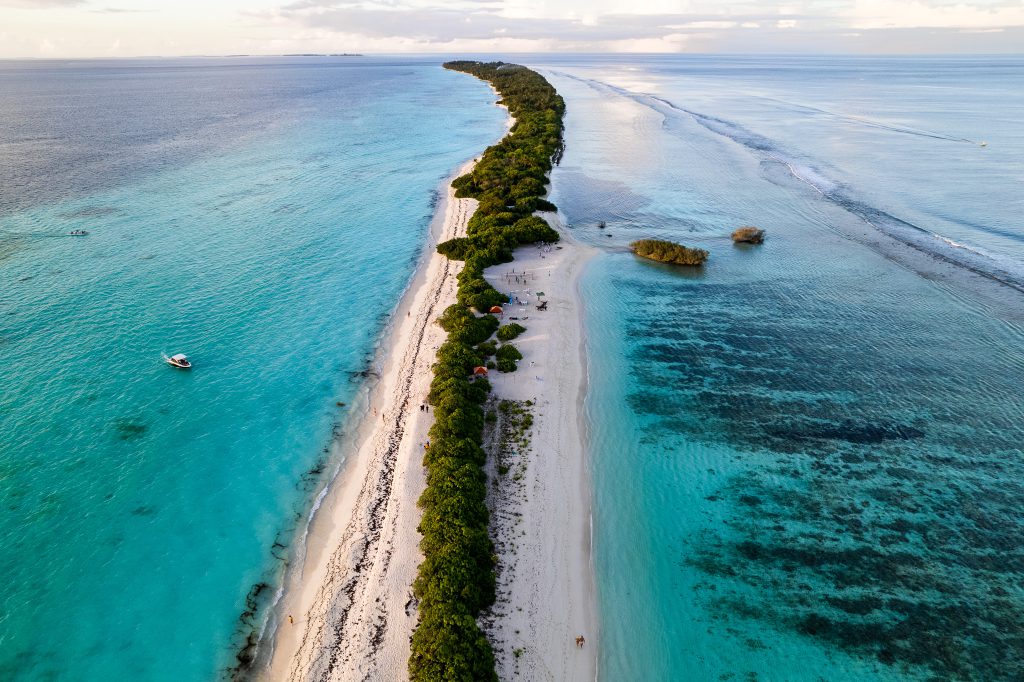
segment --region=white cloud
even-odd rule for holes
[[[62,7],[66,7],[83,4],[84,0],[0,0],[0,6],[34,9],[41,9]]]
[[[855,0],[852,7],[837,14],[850,28],[863,29],[917,28],[978,28],[1024,26],[1024,2],[988,3],[974,3],[938,4],[915,0]]]
[[[665,28],[674,29],[725,29],[734,28],[738,23],[734,21],[695,21],[678,24],[670,24],[665,26]]]
[[[109,53],[117,40],[117,54],[131,55],[159,53],[188,54],[311,52],[407,52],[618,51],[795,52],[890,51],[893,45],[909,51],[1021,51],[1013,42],[1024,26],[1024,0],[736,0],[727,3],[711,0],[517,0],[174,0],[0,0],[0,27],[13,38],[0,42],[0,57],[35,55],[45,48],[56,56],[101,56]]]

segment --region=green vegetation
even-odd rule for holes
[[[478,344],[476,348],[477,351],[482,357],[487,358],[495,355],[497,348],[497,341],[491,340],[486,342]],[[500,336],[500,329],[499,334]]]
[[[645,239],[633,242],[631,246],[634,253],[642,257],[661,262],[679,265],[696,266],[703,265],[710,254],[705,250],[689,248],[670,241]]]
[[[763,244],[765,236],[765,231],[756,227],[750,226],[742,226],[733,232],[731,236],[734,243],[740,243]]]
[[[428,402],[435,407],[429,447],[423,456],[427,472],[426,488],[418,503],[424,512],[419,528],[424,559],[412,588],[419,601],[419,621],[411,641],[410,678],[415,682],[496,680],[493,651],[475,618],[495,600],[494,550],[488,534],[489,516],[485,501],[487,479],[481,468],[487,458],[481,446],[485,417],[484,408],[491,385],[485,379],[469,377],[474,367],[486,362],[488,367],[512,372],[522,356],[514,346],[487,341],[500,325],[492,315],[476,316],[469,308],[484,312],[508,300],[483,279],[484,268],[511,260],[514,247],[539,241],[556,242],[559,234],[532,212],[556,208],[543,198],[553,157],[560,153],[564,102],[542,76],[519,65],[462,61],[444,64],[449,69],[469,73],[493,84],[516,121],[509,134],[485,152],[472,172],[453,181],[457,197],[474,197],[481,203],[467,225],[467,236],[438,244],[438,251],[449,258],[466,262],[458,278],[457,304],[446,309],[438,321],[449,336],[438,350]]]
[[[498,328],[496,336],[500,340],[504,342],[514,339],[527,330],[526,328],[516,323],[509,323]]]
[[[505,343],[496,352],[495,356],[498,370],[502,372],[511,372],[515,371],[517,367],[516,362],[524,357],[516,347],[511,344]]]
[[[484,342],[499,328],[499,322],[495,316],[488,314],[481,317],[477,317],[465,307],[455,304],[447,308],[438,320],[438,324],[448,333],[448,338],[468,345],[472,345]]]
[[[483,311],[506,300],[483,279],[483,268],[512,260],[512,250],[521,244],[558,241],[559,235],[544,220],[531,214],[537,210],[554,210],[554,206],[543,199],[553,156],[560,151],[564,102],[542,76],[524,67],[512,64],[460,61],[445,63],[446,68],[471,74],[493,84],[516,121],[509,134],[497,144],[488,148],[471,172],[455,180],[456,196],[477,198],[481,204],[467,225],[467,235],[438,244],[438,251],[449,258],[465,261],[466,267],[459,276],[459,303]]]

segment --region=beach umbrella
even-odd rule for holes
[[[478,366],[474,368],[473,373],[474,376],[488,376],[488,369],[483,366]]]
[[[499,306],[496,305],[491,307],[489,312],[495,314],[501,314],[504,310]]]

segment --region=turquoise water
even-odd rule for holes
[[[667,57],[646,59],[546,59],[544,69],[567,102],[567,150],[551,194],[579,239],[603,247],[583,276],[590,386],[587,403],[594,485],[594,541],[601,621],[602,680],[1016,680],[1024,677],[1024,645],[1018,625],[1024,615],[1024,486],[1024,297],[1018,288],[1024,241],[1019,219],[1024,135],[1018,123],[1024,62],[1017,60],[895,60]],[[710,250],[712,259],[699,273],[638,261],[624,247],[639,236],[669,238]],[[768,229],[762,247],[734,247],[727,234],[743,223]],[[942,276],[922,276],[912,265],[923,251],[941,260]]]
[[[0,572],[6,583],[0,614],[0,678],[23,680],[211,680],[233,665],[237,646],[262,619],[261,611],[240,622],[248,598],[262,609],[271,597],[295,529],[330,464],[327,447],[340,431],[361,386],[379,336],[419,257],[441,181],[501,134],[504,118],[484,84],[440,69],[438,61],[359,58],[7,63],[0,70],[0,155],[7,180],[0,190],[0,353]],[[161,355],[186,351],[196,366],[189,373],[168,368]],[[90,231],[87,237],[62,236],[76,227]]]

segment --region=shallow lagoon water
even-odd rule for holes
[[[552,193],[578,238],[606,248],[585,274],[595,519],[602,679],[811,680],[1020,679],[1021,576],[1024,347],[1018,292],[1008,288],[995,307],[953,271],[938,279],[921,277],[889,243],[863,238],[872,217],[892,217],[917,229],[928,248],[978,252],[986,267],[1013,275],[1024,258],[1019,224],[1020,130],[1020,63],[1012,60],[915,61],[593,57],[546,60],[543,67],[569,104],[566,154]],[[327,463],[325,451],[360,388],[376,341],[417,259],[439,180],[499,135],[504,117],[483,85],[426,60],[287,60],[3,64],[0,163],[16,172],[0,188],[0,501],[0,566],[9,583],[0,612],[0,672],[5,679],[210,679],[232,664],[248,593],[263,580],[272,583]],[[713,251],[705,270],[693,274],[637,260],[623,249],[640,235],[675,239]],[[733,247],[726,235],[751,221],[770,231],[764,247]],[[191,374],[163,366],[160,354],[183,351],[197,363]],[[91,230],[87,239],[62,236],[75,227]]]
[[[438,60],[262,59],[6,64],[0,70],[3,122],[9,131],[0,153],[12,178],[0,195],[0,499],[0,572],[8,582],[0,611],[0,678],[21,680],[210,679],[234,664],[236,648],[262,615],[240,622],[249,595],[264,606],[314,491],[331,465],[325,452],[363,384],[375,344],[418,259],[442,179],[502,133],[504,117],[484,84],[441,69]],[[196,365],[189,373],[169,368],[161,356],[186,351]],[[73,229],[87,229],[88,237],[62,236]]]
[[[873,239],[862,206],[925,229],[938,250],[943,237],[967,245],[1001,268],[1019,266],[1024,252],[1013,206],[1022,148],[1018,129],[1011,126],[1014,94],[993,109],[993,99],[963,93],[999,93],[1022,72],[1019,62],[968,65],[902,61],[653,58],[645,62],[607,57],[596,64],[568,58],[544,63],[568,105],[567,150],[551,195],[580,239],[606,248],[583,276],[590,383],[586,406],[592,434],[595,552],[601,619],[601,679],[787,680],[1020,679],[1024,669],[1017,623],[1024,614],[1020,537],[1024,527],[1024,426],[1024,299],[1015,288],[997,285],[999,304],[946,261],[941,279],[917,273],[899,240]],[[635,259],[624,247],[641,235],[672,239],[712,251],[702,271],[687,271]],[[733,247],[727,234],[743,223],[764,227],[770,236],[762,247]],[[985,117],[988,137],[1002,141],[997,157],[971,142]],[[909,92],[903,118],[892,113],[893,93]],[[942,131],[944,139],[906,133],[904,129]],[[799,101],[804,108],[764,104],[772,100]],[[804,177],[778,160],[800,160]],[[883,126],[849,120],[869,116]]]

